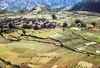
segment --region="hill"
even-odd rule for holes
[[[100,2],[98,1],[91,1],[93,2],[89,1],[91,2],[87,1],[89,2],[86,1],[78,3],[74,6],[73,7],[71,10],[72,11],[84,11],[95,12],[100,13],[100,7],[99,9],[100,5]]]

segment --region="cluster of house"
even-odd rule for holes
[[[34,30],[38,30],[43,28],[52,29],[56,28],[57,27],[69,27],[68,23],[66,22],[65,22],[61,24],[62,23],[52,22],[45,18],[37,18],[39,19],[34,18],[30,19],[21,17],[19,18],[13,18],[15,19],[9,18],[1,19],[0,22],[0,31],[8,31],[9,30],[22,28],[27,29],[32,29],[33,27]],[[86,23],[85,23],[80,20],[76,20],[73,24],[69,25],[73,27],[74,26],[75,27],[86,28],[87,27]],[[94,21],[93,23],[90,24],[93,25],[95,28],[96,24]],[[57,17],[53,16],[54,19]]]
[[[52,29],[56,28],[57,27],[67,27],[68,26],[67,22],[63,23],[62,25],[59,23],[55,22],[51,22],[48,20],[44,18],[40,18],[36,19],[34,18],[30,19],[26,18],[13,18],[15,19],[9,18],[4,18],[6,19],[2,19],[0,22],[0,31],[5,31],[15,29],[23,28],[28,29],[32,29],[33,27],[34,30],[38,30],[43,28]]]

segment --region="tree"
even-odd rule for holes
[[[62,27],[68,27],[68,25],[65,21],[65,23],[63,23]]]
[[[54,13],[52,16],[52,19],[57,19],[56,15]]]
[[[77,19],[75,22],[75,24],[77,24],[81,22],[81,20]]]

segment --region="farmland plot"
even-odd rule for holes
[[[74,27],[72,28],[65,28],[65,31],[63,31],[63,28],[47,29],[36,30],[30,29],[25,29],[26,33],[26,35],[22,35],[22,30],[17,30],[17,31],[6,34],[6,33],[3,34],[6,39],[11,39],[15,41],[7,42],[1,35],[0,38],[0,58],[5,59],[5,61],[8,61],[12,63],[13,64],[21,66],[21,64],[27,63],[28,64],[31,66],[34,66],[31,68],[75,68],[78,64],[80,61],[84,61],[90,63],[91,63],[95,66],[96,66],[100,65],[100,45],[99,41],[100,35],[100,29],[94,28],[90,30],[82,30],[79,28]],[[63,14],[65,17],[66,19],[61,20],[58,21],[62,24],[62,22],[67,21],[65,20],[68,19],[68,22],[76,20],[75,16],[69,17],[66,18],[66,15],[64,14]],[[82,17],[78,19],[84,20],[82,15],[78,17]],[[58,16],[62,16],[60,15],[58,14]],[[85,20],[86,22],[89,20]],[[46,16],[47,17],[50,15]],[[92,18],[94,17],[89,17]],[[97,44],[94,43],[96,42]],[[70,24],[69,22],[68,24]],[[50,20],[51,22],[51,19]]]

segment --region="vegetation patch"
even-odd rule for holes
[[[99,38],[94,41],[99,42],[100,42],[100,38]]]

